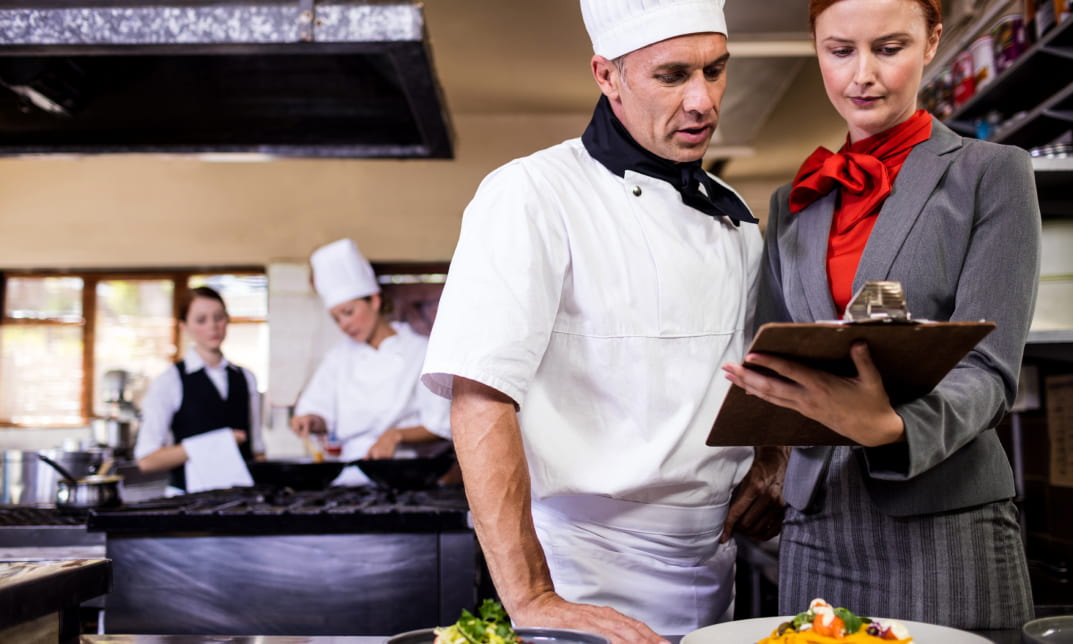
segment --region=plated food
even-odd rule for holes
[[[485,599],[478,609],[480,617],[475,616],[467,610],[463,609],[459,620],[450,626],[441,626],[434,629],[435,637],[434,644],[519,644],[520,640],[501,604],[491,599]]]
[[[486,599],[478,608],[479,617],[463,609],[460,619],[452,625],[416,630],[398,634],[388,639],[386,644],[610,644],[609,639],[599,634],[579,630],[562,628],[523,627],[513,628],[510,619],[501,605],[494,600]]]
[[[886,642],[901,644],[911,644],[913,640],[906,625],[895,620],[870,618],[857,615],[845,608],[832,606],[822,599],[814,599],[807,610],[778,625],[769,636],[761,640],[757,644],[879,644]]]
[[[793,620],[795,616],[777,616],[746,619],[720,623],[700,628],[685,635],[679,644],[752,644],[763,640],[764,636],[775,632],[781,624]],[[914,621],[899,620],[912,634],[913,644],[994,644],[991,640],[977,634],[950,627]],[[821,641],[825,644],[850,644],[855,641],[859,644],[861,640],[839,640],[826,639]],[[863,640],[868,644],[892,644],[889,640],[885,642],[874,639]],[[781,644],[785,640],[773,640]]]

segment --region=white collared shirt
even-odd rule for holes
[[[170,428],[173,418],[182,405],[183,391],[182,381],[175,366],[170,366],[165,371],[152,381],[142,401],[140,410],[141,416],[133,458],[138,460],[162,447],[175,444]],[[208,366],[192,346],[183,354],[185,373],[189,374],[203,368],[223,399],[227,399],[229,387],[227,369],[230,364],[225,357],[214,367]],[[248,369],[240,367],[248,387],[250,406],[250,423],[249,438],[253,454],[265,453],[261,430],[261,404],[255,376]]]
[[[753,448],[709,448],[704,442],[729,386],[719,367],[724,363],[742,361],[747,317],[752,314],[762,242],[756,225],[735,226],[684,205],[680,195],[669,183],[630,171],[620,179],[589,155],[578,138],[500,167],[486,178],[463,215],[462,230],[439,306],[423,372],[423,382],[440,395],[450,396],[453,375],[483,383],[511,397],[516,402],[536,500],[558,495],[587,494],[688,508],[724,504],[752,461]]]

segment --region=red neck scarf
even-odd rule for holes
[[[924,110],[917,110],[909,119],[885,131],[854,143],[847,141],[838,154],[820,146],[803,164],[793,182],[790,197],[790,211],[796,214],[837,187],[839,196],[829,238],[827,260],[828,276],[836,306],[843,311],[852,295],[851,288],[858,264],[880,208],[890,193],[896,177],[913,147],[931,137],[932,117]]]

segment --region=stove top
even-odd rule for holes
[[[204,532],[219,534],[288,534],[374,532],[433,532],[471,529],[468,506],[461,486],[448,486],[419,491],[396,491],[374,486],[343,487],[335,486],[322,490],[304,490],[267,486],[253,486],[216,490],[127,504],[119,508],[94,510],[89,513],[87,526],[90,531],[117,533]]]
[[[1,505],[0,510],[0,528],[35,526],[83,526],[86,522],[89,512],[82,510],[59,510],[53,507],[44,507],[21,505]]]

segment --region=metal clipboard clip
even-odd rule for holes
[[[918,321],[912,319],[907,307],[901,282],[897,281],[868,281],[853,297],[842,318],[842,323],[891,323],[914,324]]]

